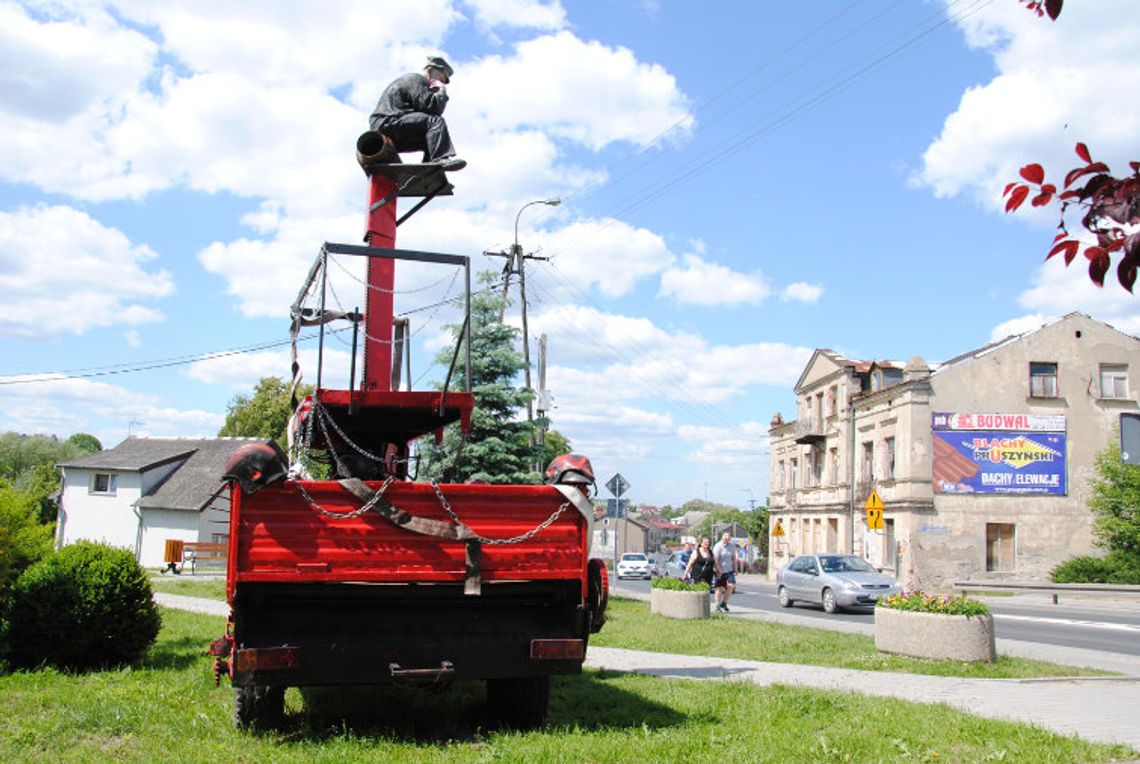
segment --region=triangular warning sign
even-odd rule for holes
[[[883,510],[884,506],[882,501],[877,492],[873,490],[867,500],[864,508],[867,510]]]

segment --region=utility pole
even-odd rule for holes
[[[507,257],[507,263],[504,269],[504,282],[503,293],[504,301],[503,310],[505,310],[505,303],[511,274],[515,272],[519,273],[523,351],[525,370],[525,384],[528,390],[532,390],[527,311],[527,304],[525,286],[525,260],[547,260],[548,258],[531,255],[524,255],[523,250],[518,241],[518,227],[521,214],[527,207],[537,204],[556,206],[562,202],[558,197],[548,199],[531,201],[523,205],[517,212],[514,228],[514,240],[509,253],[501,252],[485,252],[486,255]],[[534,409],[533,398],[527,403],[527,421],[532,424],[530,436],[530,444],[535,446],[536,440],[533,428]],[[503,317],[502,310],[499,318]]]

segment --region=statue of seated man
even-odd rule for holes
[[[459,170],[467,163],[457,157],[443,114],[448,101],[446,86],[454,72],[446,60],[438,56],[430,56],[422,73],[409,73],[400,76],[385,88],[370,118],[371,129],[388,137],[394,145],[396,152],[423,151],[423,163],[440,165],[444,170]]]

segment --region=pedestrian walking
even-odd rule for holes
[[[721,539],[712,550],[717,568],[716,593],[716,609],[722,612],[729,612],[728,602],[736,586],[736,582],[734,568],[736,556],[736,546],[732,541],[730,532],[724,531]]]
[[[693,552],[685,571],[685,577],[695,583],[704,583],[709,586],[710,591],[713,590],[715,578],[720,572],[710,546],[710,538],[701,536],[696,550]]]

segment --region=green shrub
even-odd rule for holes
[[[905,592],[878,599],[877,607],[907,611],[955,615],[978,616],[990,614],[988,606],[979,601],[970,599],[965,596],[934,595],[921,592]]]
[[[675,578],[669,577],[654,578],[651,584],[652,588],[682,591],[702,591],[707,593],[709,590],[708,584],[697,584],[685,582]]]
[[[66,547],[29,568],[17,581],[12,592],[9,631],[9,658],[14,667],[32,667],[47,664],[70,670],[84,670],[127,663],[140,659],[157,637],[161,621],[148,578],[129,551],[86,541]]]
[[[1077,556],[1069,559],[1053,568],[1049,575],[1052,582],[1059,583],[1105,583],[1112,572],[1109,562],[1104,558],[1088,556]]]
[[[1050,573],[1050,580],[1056,583],[1098,583],[1121,584],[1140,584],[1140,556],[1114,551],[1102,558],[1089,556],[1080,556],[1071,558],[1055,567]]]

